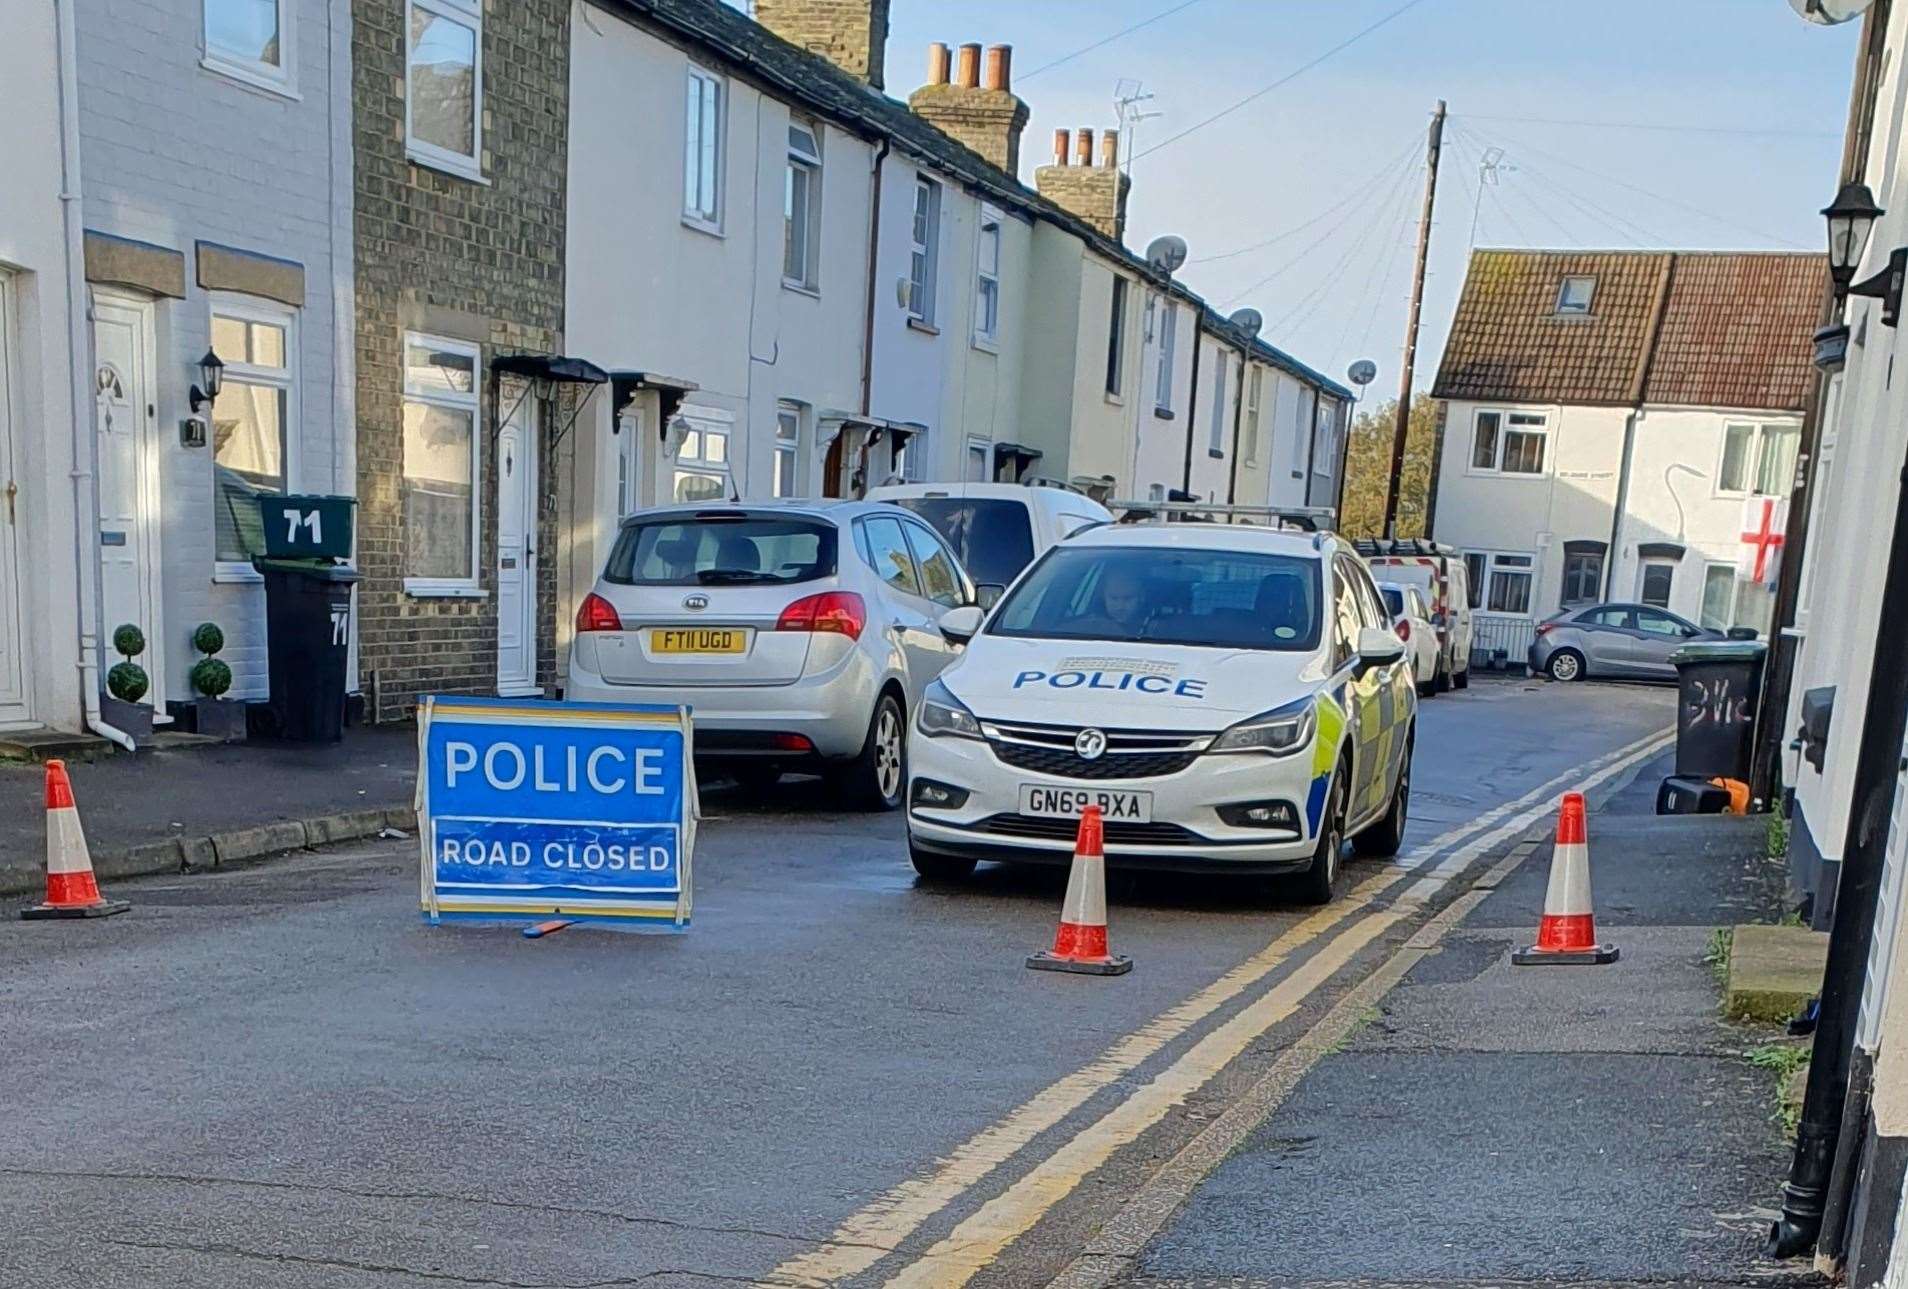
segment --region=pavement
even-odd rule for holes
[[[1243,1122],[1242,1149],[1187,1175],[1190,1194],[1129,1275],[1416,1279],[1498,1266],[1606,1270],[1652,1262],[1737,1275],[1750,1206],[1780,1176],[1762,1105],[1725,1037],[1693,1029],[1715,998],[1691,938],[1703,891],[1693,879],[1664,906],[1674,918],[1621,921],[1623,999],[1587,1008],[1550,996],[1505,1015],[1496,955],[1536,925],[1521,837],[1545,826],[1563,787],[1590,784],[1593,803],[1622,798],[1673,717],[1673,692],[1639,687],[1483,682],[1423,705],[1408,846],[1396,861],[1350,863],[1338,901],[1320,911],[1283,905],[1254,883],[1148,875],[1111,882],[1112,943],[1138,966],[1115,981],[1027,972],[1023,956],[1051,939],[1065,874],[985,867],[970,885],[944,890],[913,880],[898,818],[831,813],[801,779],[760,798],[710,790],[697,858],[696,925],[684,935],[629,936],[577,929],[531,943],[508,931],[423,927],[416,912],[416,842],[366,842],[249,865],[112,883],[133,912],[97,923],[0,923],[0,1003],[11,1024],[0,1054],[0,1285],[420,1289],[431,1285],[1046,1285],[1218,1125]],[[1645,1192],[1673,1182],[1679,1220],[1707,1215],[1721,1233],[1681,1239],[1613,1185]],[[1621,1227],[1587,1211],[1609,1203],[1650,1237],[1632,1253],[1596,1253]],[[1598,882],[1648,908],[1645,875],[1627,878],[1603,847]],[[211,833],[231,786],[194,815],[174,805],[146,816]],[[1613,1137],[1595,1132],[1624,1090],[1651,1111]],[[1518,1217],[1572,1207],[1598,1224],[1578,1235]],[[1379,1002],[1396,1032],[1331,1027]],[[1719,889],[1740,922],[1757,897],[1735,881]],[[1565,1032],[1582,1033],[1583,1062],[1559,1058]],[[78,782],[89,831],[110,828]],[[1517,1188],[1497,1161],[1523,1152]],[[294,815],[301,802],[244,805]],[[1534,1126],[1558,1120],[1555,1148]]]

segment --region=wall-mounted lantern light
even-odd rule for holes
[[[202,406],[215,401],[222,389],[223,363],[212,350],[208,349],[200,361],[201,383],[192,386],[189,393],[189,404],[192,412],[197,413]]]
[[[1864,183],[1850,183],[1843,186],[1833,202],[1821,212],[1827,222],[1830,272],[1838,295],[1847,293],[1866,250],[1876,220],[1884,213],[1876,204],[1871,191]]]

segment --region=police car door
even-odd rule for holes
[[[1383,793],[1388,750],[1385,740],[1391,697],[1391,667],[1366,667],[1356,659],[1358,631],[1384,623],[1382,611],[1360,568],[1348,557],[1340,555],[1335,562],[1342,601],[1338,613],[1340,620],[1350,619],[1353,662],[1346,693],[1348,725],[1354,739],[1354,779],[1347,812],[1352,823],[1360,822],[1374,810],[1374,800]]]

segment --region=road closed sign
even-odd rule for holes
[[[420,707],[420,763],[417,786],[423,916],[431,924],[454,921],[512,924],[556,919],[626,929],[686,927],[690,919],[692,859],[697,809],[689,712],[677,707],[559,703],[431,696]]]

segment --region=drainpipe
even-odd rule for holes
[[[1192,338],[1194,352],[1192,361],[1190,389],[1185,430],[1185,443],[1182,491],[1190,496],[1194,440],[1198,406],[1201,351],[1202,311],[1196,307],[1193,311]]]
[[[1613,511],[1610,546],[1605,555],[1602,599],[1611,600],[1615,570],[1621,556],[1623,519],[1626,511],[1632,472],[1634,443],[1637,425],[1642,416],[1649,378],[1656,354],[1677,263],[1677,256],[1673,253],[1666,256],[1656,287],[1652,308],[1652,321],[1642,357],[1633,379],[1631,390],[1632,409],[1626,418],[1617,494]]]
[[[1601,598],[1606,601],[1612,600],[1615,568],[1620,558],[1623,520],[1630,488],[1634,443],[1639,412],[1633,409],[1626,417],[1617,489],[1612,517],[1610,541],[1605,557]]]
[[[82,417],[93,396],[83,356],[89,353],[80,177],[74,0],[55,0],[57,13],[62,175],[61,206],[66,247],[74,464],[71,475],[74,490],[76,585],[79,615],[78,662],[85,727],[128,751],[136,750],[132,737],[103,720],[99,702],[98,662],[99,624],[96,483],[98,464],[98,435]]]
[[[1237,504],[1236,491],[1237,477],[1242,445],[1242,417],[1243,395],[1247,382],[1250,378],[1250,354],[1249,349],[1242,357],[1235,398],[1232,450],[1229,472],[1227,505]],[[1270,503],[1269,494],[1265,502]]]
[[[860,410],[864,416],[871,415],[873,348],[877,306],[877,283],[879,240],[884,163],[891,149],[891,141],[884,136],[873,159],[864,330],[864,346],[862,358]],[[844,424],[841,433],[847,432]]]

